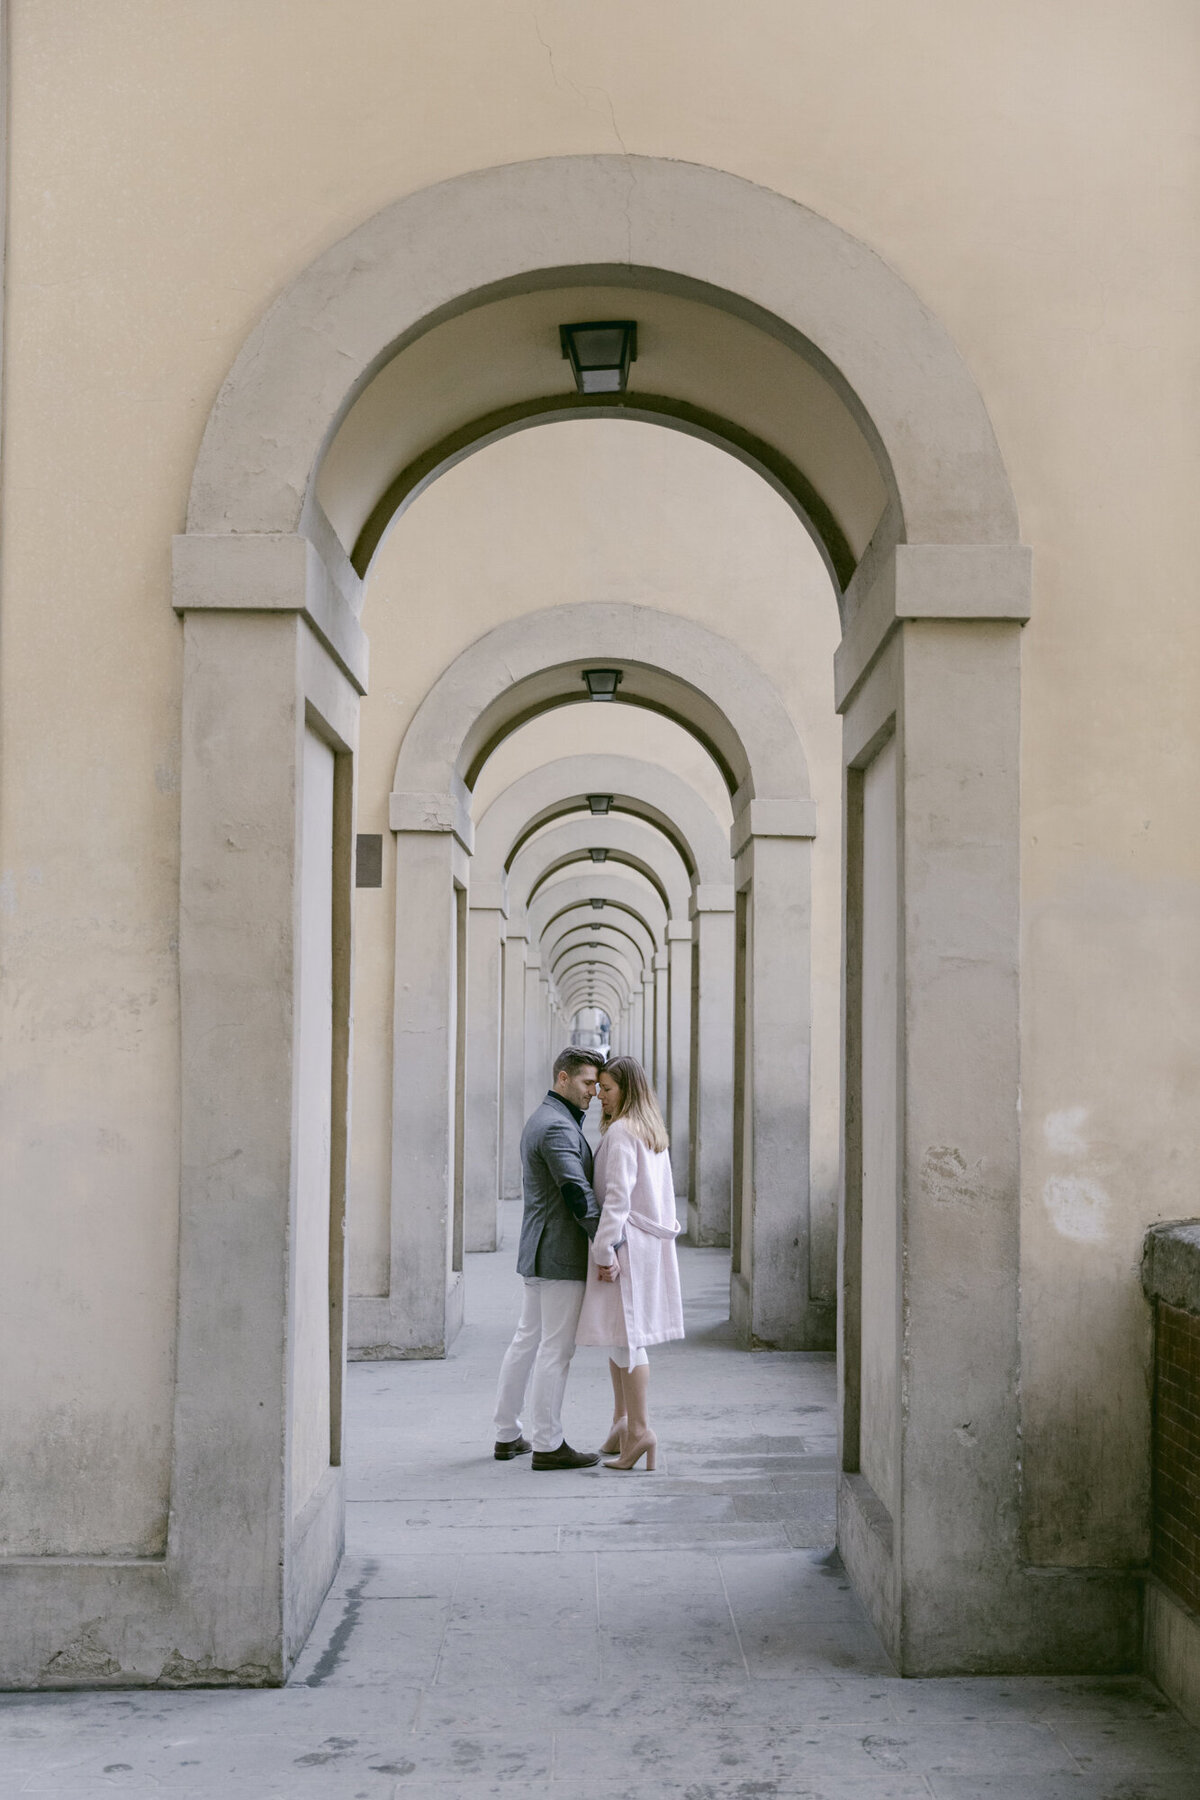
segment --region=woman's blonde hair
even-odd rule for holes
[[[668,1132],[655,1093],[640,1062],[631,1057],[621,1056],[606,1061],[601,1072],[612,1077],[619,1090],[619,1103],[613,1118],[602,1123],[602,1132],[618,1119],[624,1120],[632,1132],[652,1151],[663,1152],[669,1148]]]

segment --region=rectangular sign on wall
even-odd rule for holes
[[[382,888],[382,848],[383,840],[381,834],[358,834],[356,841],[356,887],[361,888]]]

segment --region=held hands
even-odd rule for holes
[[[612,1283],[619,1279],[619,1268],[615,1260],[611,1265],[598,1265],[598,1276],[601,1281]]]

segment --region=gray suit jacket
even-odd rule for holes
[[[599,1220],[599,1207],[592,1189],[593,1156],[572,1111],[549,1093],[525,1124],[521,1142],[524,1207],[517,1266],[519,1275],[584,1282],[587,1274],[588,1244]],[[563,1184],[573,1184],[581,1193],[578,1217],[562,1195]]]

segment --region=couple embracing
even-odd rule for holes
[[[684,1336],[675,1238],[679,1231],[666,1127],[652,1088],[639,1061],[621,1056],[601,1065],[592,1053],[568,1048],[554,1061],[552,1086],[525,1126],[521,1144],[524,1204],[517,1268],[525,1283],[520,1323],[502,1363],[496,1405],[496,1460],[508,1460],[532,1451],[533,1470],[576,1469],[596,1465],[602,1453],[617,1453],[605,1467],[630,1470],[644,1457],[647,1470],[655,1469],[657,1439],[648,1421],[648,1346]],[[615,1401],[610,1435],[598,1453],[577,1451],[565,1442],[560,1413],[575,1343],[607,1346]],[[599,1091],[603,1137],[594,1161],[582,1128],[588,1105]],[[522,1434],[527,1397],[532,1444]]]

